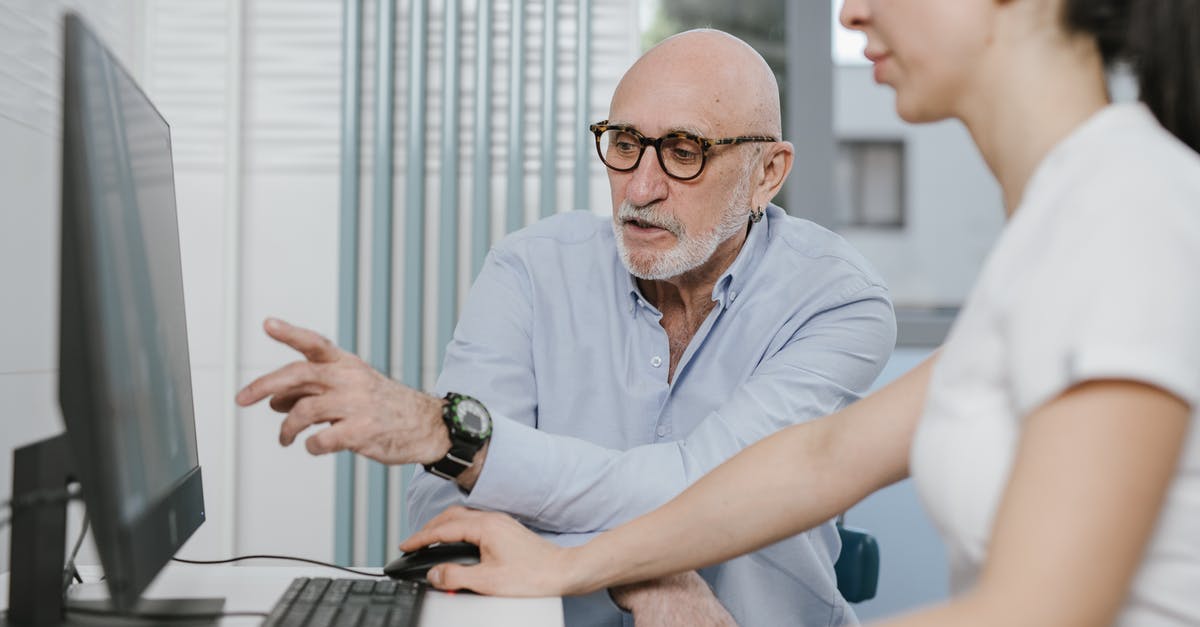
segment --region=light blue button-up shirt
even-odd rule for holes
[[[437,476],[419,472],[410,487],[410,521],[416,529],[452,503],[506,512],[563,544],[574,544],[660,506],[739,450],[783,427],[828,414],[857,399],[872,383],[893,349],[896,323],[885,286],[865,260],[837,235],[770,205],[764,220],[753,226],[740,253],[712,289],[715,305],[680,358],[674,380],[668,383],[669,347],[660,312],[644,298],[618,256],[609,219],[582,212],[555,215],[506,238],[493,248],[465,303],[437,385],[438,394],[453,391],[480,398],[494,418],[493,434],[481,474],[469,496]],[[747,556],[700,571],[740,625],[837,625],[856,620],[837,590],[833,568],[840,546],[835,527],[828,524]],[[565,600],[567,625],[619,625],[628,622],[603,593]],[[779,498],[805,498],[804,494],[780,494]]]

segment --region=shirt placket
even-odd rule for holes
[[[660,323],[661,314],[639,296],[635,299],[634,312],[640,324],[650,324],[653,331],[648,335],[653,339],[646,343],[649,349],[641,361],[649,366],[646,370],[648,376],[653,378],[661,387],[657,394],[658,404],[653,425],[653,442],[673,441],[673,421],[668,410],[671,394],[680,381],[691,358],[705,342],[720,315],[727,307],[727,303],[736,298],[736,292],[732,292],[728,300],[723,299],[708,315],[700,328],[687,347],[677,366],[674,381],[668,383],[669,367],[669,338]]]
[[[656,403],[651,433],[653,442],[668,440],[673,432],[670,422],[664,420],[665,412],[671,389],[671,385],[667,382],[669,371],[669,340],[665,331],[661,325],[661,314],[639,296],[635,299],[634,314],[642,335],[647,341],[639,343],[639,374],[650,380],[655,388],[654,396]]]

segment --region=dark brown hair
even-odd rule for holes
[[[1089,34],[1095,38],[1106,63],[1124,60],[1131,62],[1138,80],[1141,100],[1145,102],[1164,127],[1195,150],[1200,151],[1200,0],[1066,0],[1064,20],[1068,31]]]

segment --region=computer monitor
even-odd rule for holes
[[[33,490],[55,490],[77,480],[88,514],[114,609],[130,609],[161,568],[206,519],[196,441],[169,128],[163,117],[119,62],[77,15],[65,16],[62,150],[59,398],[65,427],[63,434],[19,450],[14,455],[14,503]],[[39,622],[51,595],[62,597],[65,505],[60,501],[36,508],[14,509],[9,623]]]

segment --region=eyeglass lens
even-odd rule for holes
[[[657,157],[665,171],[670,175],[681,178],[687,178],[697,175],[703,164],[703,156],[702,147],[699,141],[682,137],[669,137],[662,139]],[[608,129],[600,135],[600,153],[606,165],[616,170],[628,170],[635,166],[643,149],[640,138],[627,130],[617,129]]]

